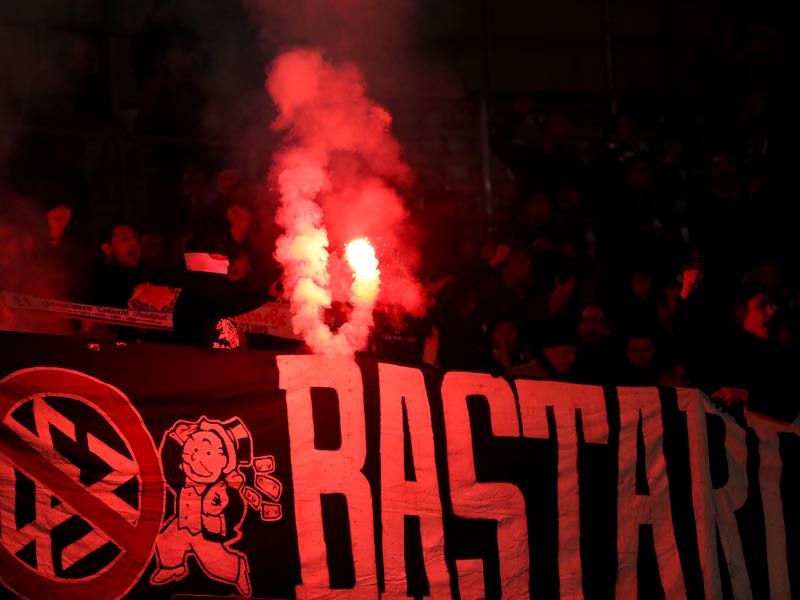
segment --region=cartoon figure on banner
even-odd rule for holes
[[[275,521],[283,517],[279,501],[282,490],[281,482],[270,475],[276,465],[272,456],[252,457],[252,436],[240,419],[234,418],[224,422],[202,418],[197,421],[178,421],[166,432],[161,445],[161,456],[166,482],[173,492],[175,500],[173,514],[165,523],[156,541],[156,555],[157,567],[150,579],[151,584],[161,585],[182,579],[188,574],[187,558],[192,554],[206,575],[215,580],[233,585],[242,596],[251,596],[248,556],[230,547],[241,537],[240,528],[249,506],[259,511],[262,520]],[[253,469],[254,488],[245,484],[247,468]]]

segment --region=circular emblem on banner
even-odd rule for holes
[[[164,511],[164,481],[155,445],[138,412],[121,390],[80,372],[56,368],[43,367],[17,371],[0,381],[0,581],[19,595],[30,598],[117,598],[125,595],[138,580],[150,561]]]

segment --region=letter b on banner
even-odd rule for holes
[[[298,355],[277,357],[280,387],[286,392],[295,510],[302,583],[296,589],[297,598],[332,597],[327,566],[327,554],[323,524],[321,495],[326,494],[340,494],[346,497],[356,583],[354,590],[341,590],[343,595],[363,597],[378,597],[371,491],[367,480],[361,471],[366,459],[366,433],[361,372],[354,361],[337,358]],[[342,447],[336,450],[320,450],[315,447],[311,388],[327,388],[335,390],[338,398]]]

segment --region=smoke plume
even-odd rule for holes
[[[402,158],[402,149],[391,133],[391,117],[388,111],[367,97],[365,83],[359,69],[351,63],[334,64],[326,60],[320,50],[294,49],[281,54],[270,66],[266,86],[279,112],[272,128],[284,134],[282,149],[275,153],[269,178],[280,194],[281,203],[275,219],[285,232],[276,243],[276,257],[284,268],[283,284],[294,313],[293,325],[314,352],[348,355],[365,347],[373,324],[374,303],[396,306],[412,314],[420,314],[423,308],[423,291],[413,274],[418,262],[404,201],[396,189],[410,181],[412,171]],[[380,289],[348,261],[344,246],[355,238],[367,238],[376,251],[379,268]],[[351,308],[348,321],[334,334],[325,322],[325,312],[335,302],[347,302]]]
[[[244,0],[261,31],[264,45],[273,52],[286,50],[287,46],[298,46],[323,48],[326,56],[337,61],[355,62],[369,84],[371,95],[382,99],[436,95],[457,90],[458,86],[449,71],[423,51],[424,42],[419,36],[422,14],[419,0],[274,0]]]

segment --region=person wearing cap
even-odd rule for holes
[[[525,377],[539,379],[566,380],[571,379],[572,369],[576,359],[579,343],[579,338],[575,328],[565,323],[556,322],[547,324],[541,332],[540,337],[540,347],[535,358],[528,362],[508,370],[507,374],[514,377]]]
[[[229,251],[224,239],[211,235],[203,235],[190,239],[183,254],[187,272],[173,312],[173,328],[179,342],[214,349],[231,349],[239,347],[240,342],[236,326],[231,318],[252,311],[269,301],[271,296],[268,288],[253,287],[245,283],[229,280]]]

